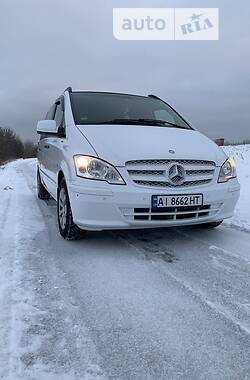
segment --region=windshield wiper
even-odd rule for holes
[[[118,119],[107,120],[109,121],[104,121],[96,123],[97,124],[146,124],[144,123],[143,123],[141,119],[130,119],[120,118],[122,119],[116,118]]]
[[[116,124],[143,125],[153,125],[160,126],[158,125],[164,126],[168,125],[176,128],[189,129],[184,126],[181,126],[167,121],[155,119],[137,118],[139,119],[114,119],[107,121],[99,122],[95,124]]]
[[[144,122],[150,123],[154,123],[158,125],[167,125],[178,128],[187,129],[188,129],[187,127],[183,126],[173,123],[163,120],[155,119],[138,119]]]

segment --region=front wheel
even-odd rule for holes
[[[62,180],[59,185],[57,199],[57,211],[58,219],[59,231],[62,237],[67,240],[75,240],[79,239],[84,235],[84,231],[79,228],[73,221],[73,219],[67,187],[65,179]]]
[[[223,219],[222,221],[207,223],[202,224],[198,225],[196,225],[196,227],[206,229],[211,229],[215,228],[219,226],[223,223]]]

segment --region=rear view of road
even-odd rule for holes
[[[0,231],[1,243],[0,262],[1,266],[0,293],[0,378],[12,380],[21,379],[56,379],[60,380],[83,379],[147,380],[186,379],[249,379],[250,370],[250,233],[224,225],[216,230],[207,231],[193,228],[89,233],[84,240],[76,242],[65,242],[58,234],[56,226],[56,210],[54,201],[43,202],[36,199],[35,176],[35,161],[19,161],[6,167],[0,175]]]

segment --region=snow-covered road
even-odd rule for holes
[[[83,241],[67,242],[59,237],[56,226],[56,210],[54,201],[45,202],[37,200],[35,184],[35,160],[13,162],[0,171],[0,378],[5,380],[78,380],[114,379],[118,380],[217,379],[249,379],[250,365],[250,233],[237,222],[241,216],[215,230],[208,231],[191,228],[180,228],[146,231],[89,233]]]

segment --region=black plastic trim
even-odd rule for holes
[[[72,87],[71,86],[67,87],[64,91],[65,93],[67,91],[71,93],[72,91],[73,93]]]

